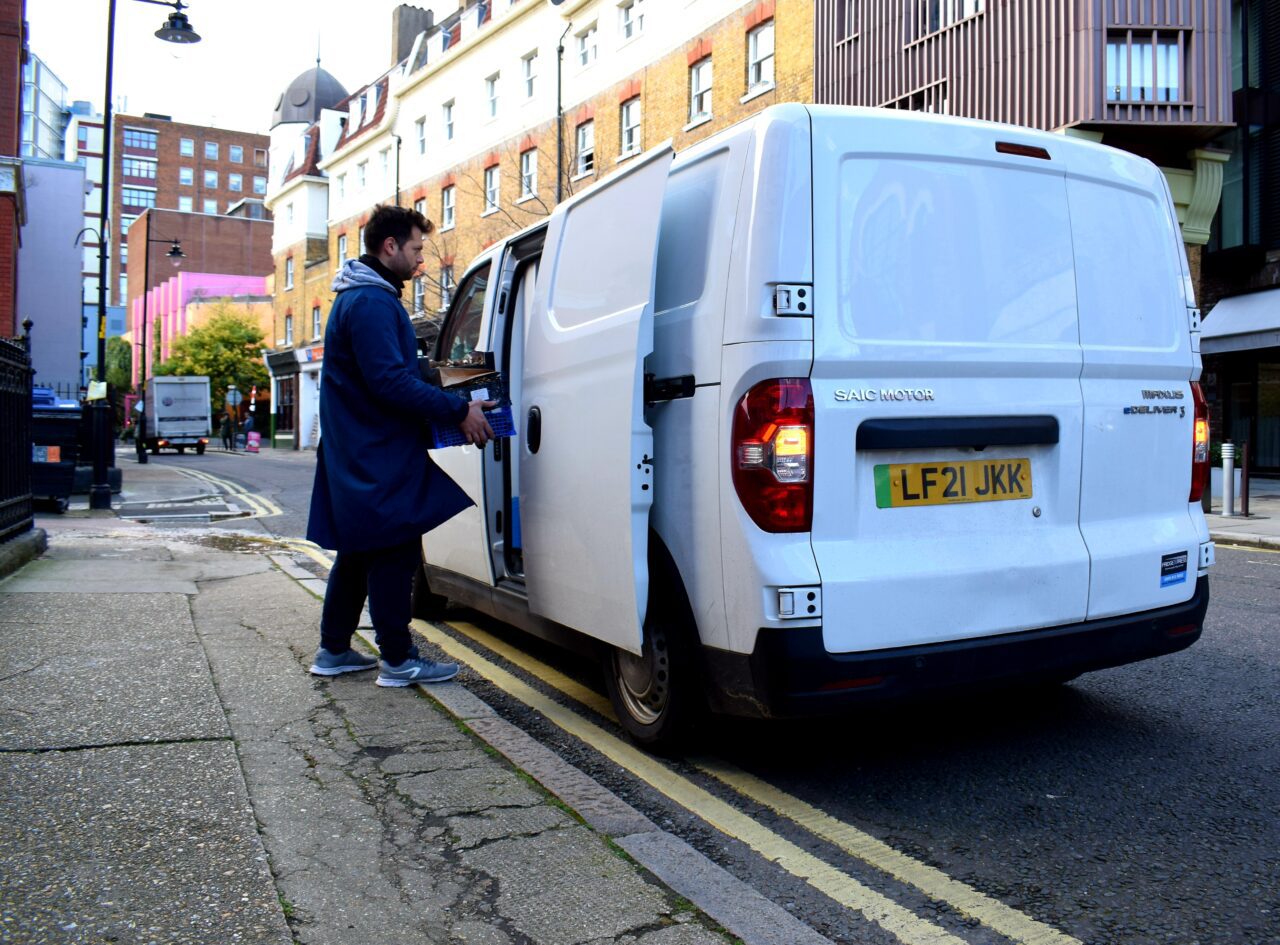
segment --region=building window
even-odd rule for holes
[[[412,279],[413,299],[413,311],[415,314],[424,312],[424,303],[425,289],[423,277],[417,276]]]
[[[255,176],[253,179],[253,193],[255,194],[262,195],[266,193],[267,185],[267,181],[266,177],[260,176]]]
[[[491,118],[497,116],[498,110],[498,84],[500,73],[496,73],[485,79],[485,85],[488,113]]]
[[[452,265],[441,266],[440,277],[441,309],[447,309],[450,304],[455,286]]]
[[[153,189],[122,187],[122,203],[125,207],[142,209],[155,207],[156,193]]]
[[[125,147],[154,152],[157,148],[157,136],[155,132],[136,129],[126,128],[124,132],[124,138],[123,142]]]
[[[121,299],[127,298],[127,274],[122,273],[119,278],[119,295]]]
[[[203,183],[205,188],[212,189],[217,189],[219,185],[218,172],[211,170],[205,170],[203,174]]]
[[[254,166],[263,168],[267,167],[268,157],[268,153],[266,149],[259,148],[255,148],[254,153]]]
[[[641,135],[640,131],[641,117],[641,110],[640,97],[636,96],[623,103],[621,107],[620,120],[620,153],[625,156],[638,152],[641,147]]]
[[[855,34],[853,0],[838,0],[835,11],[836,19],[836,30],[835,34],[837,41],[852,38]]]
[[[455,224],[455,202],[456,188],[453,184],[442,189],[441,194],[441,230],[452,229]]]
[[[180,196],[178,199],[178,209],[182,212],[193,212],[193,198],[190,196]]]
[[[202,203],[203,205],[203,213],[211,215],[216,215],[218,212],[216,199],[204,199]]]
[[[156,176],[156,162],[152,160],[125,157],[122,163],[122,172],[124,176],[141,179],[154,180]]]
[[[194,139],[184,137],[180,139],[180,143],[179,152],[181,156],[194,156]]]
[[[294,284],[294,261],[293,257],[287,257],[285,261],[284,286],[287,290],[293,288]]]
[[[290,203],[286,204],[285,211],[286,223],[294,223],[294,207],[291,201]]]
[[[597,25],[593,23],[584,30],[576,35],[578,61],[580,66],[585,67],[594,62],[597,57]]]
[[[500,192],[500,170],[498,164],[484,169],[485,214],[495,212],[499,208]]]
[[[336,179],[338,195],[339,198],[345,198],[345,192],[346,174],[339,174]]]
[[[205,159],[210,160],[219,160],[219,145],[217,142],[207,141],[204,144],[204,151]]]
[[[382,150],[379,155],[380,159],[381,182],[384,186],[389,178],[390,156],[390,148]]]
[[[317,341],[321,336],[321,309],[319,305],[315,305],[312,309],[312,339]]]
[[[287,314],[284,321],[285,333],[285,346],[293,346],[293,315]],[[292,260],[288,260],[289,268],[291,271]]]
[[[984,0],[913,0],[908,6],[908,13],[914,17],[914,30],[908,34],[918,38],[945,28],[958,21],[982,11],[984,7]],[[847,19],[852,20],[851,14]],[[842,35],[848,36],[851,32]]]
[[[242,192],[243,186],[243,178],[241,174],[235,173],[228,174],[228,189],[233,192]]]
[[[337,238],[337,255],[340,267],[348,258],[347,251],[348,247],[346,234],[340,234]]]
[[[180,167],[179,174],[179,181],[180,185],[190,186],[194,186],[194,172],[192,167]]]
[[[712,60],[709,55],[693,65],[690,69],[690,122],[710,118],[712,113]]]
[[[368,162],[364,161],[357,164],[357,185],[362,189],[367,185],[367,172]]]
[[[645,0],[629,0],[619,6],[622,39],[629,40],[643,31],[644,20],[643,5]]]
[[[413,207],[416,212],[423,215],[425,218],[426,212],[426,202],[425,198],[420,198],[414,201]]]
[[[229,147],[229,160],[233,163],[243,163],[244,151],[242,146],[233,145]]]
[[[364,227],[362,225],[357,228],[357,249],[362,252],[367,249],[364,245]]]
[[[416,120],[415,125],[415,134],[417,142],[418,153],[423,156],[426,152],[426,118],[423,117]]]
[[[1107,97],[1109,101],[1162,102],[1176,102],[1182,100],[1182,56],[1178,39],[1167,34],[1151,33],[1144,34],[1116,33],[1108,37],[1106,56],[1106,75]]]
[[[126,213],[121,216],[120,228],[122,237],[128,234],[129,229],[133,222],[137,219],[137,215],[131,215]]]
[[[529,149],[521,153],[520,158],[521,184],[521,199],[530,198],[536,196],[537,190],[537,149]]]
[[[444,133],[445,140],[452,140],[454,136],[454,101],[449,101],[442,106]]]
[[[749,32],[747,36],[748,55],[747,90],[751,92],[765,89],[774,86],[774,22],[770,20]]]
[[[577,156],[575,164],[575,174],[579,176],[589,174],[594,171],[594,120],[587,120],[576,127],[576,146]]]
[[[533,98],[535,87],[536,72],[537,52],[535,51],[526,55],[522,60],[522,76],[525,94],[526,98]]]

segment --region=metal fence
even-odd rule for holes
[[[31,471],[32,373],[30,358],[23,346],[0,338],[0,542],[33,527],[33,507],[30,476]]]

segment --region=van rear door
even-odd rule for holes
[[[668,143],[635,160],[633,166],[559,206],[551,217],[540,265],[524,354],[524,453],[519,468],[521,517],[526,584],[531,611],[639,655],[648,589],[648,515],[652,500],[652,430],[644,421],[644,358],[652,351],[654,282],[659,217],[673,152]]]
[[[813,113],[815,263],[813,368],[815,485],[812,542],[822,579],[824,644],[829,652],[852,652],[922,644],[1079,622],[1088,610],[1089,558],[1079,527],[1082,434],[1081,355],[1067,185],[1061,163],[996,147],[999,142],[1045,147],[1058,140],[1001,126],[871,111],[856,116],[815,107]]]
[[[1194,414],[1190,382],[1198,377],[1198,358],[1192,349],[1188,307],[1194,302],[1184,296],[1181,238],[1162,173],[1149,162],[1125,153],[1078,147],[1063,155],[1070,166],[1067,187],[1072,223],[1083,361],[1084,441],[1080,525],[1092,562],[1088,615],[1090,619],[1144,611],[1189,600],[1195,590],[1200,538],[1195,518],[1201,511],[1189,503]]]

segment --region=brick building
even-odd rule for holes
[[[419,208],[438,228],[428,241],[425,265],[404,302],[421,337],[429,337],[469,259],[493,241],[549,215],[557,201],[604,178],[650,146],[671,138],[678,151],[771,104],[813,100],[813,4],[802,2],[711,0],[683,7],[636,0],[497,5],[470,0],[438,23],[427,11],[403,5],[392,14],[390,69],[322,111],[313,124],[292,134],[288,142],[293,171],[284,171],[285,152],[275,150],[268,204],[278,223],[292,211],[296,231],[276,243],[276,350],[269,358],[274,376],[293,400],[277,396],[277,429],[287,429],[296,447],[314,445],[318,378],[298,380],[300,358],[288,357],[289,350],[315,352],[332,298],[328,287],[337,268],[362,254],[362,228],[375,204],[397,202]],[[563,147],[557,148],[557,38],[563,35]],[[318,355],[302,367],[320,368]]]
[[[21,129],[20,94],[22,82],[22,68],[26,57],[25,0],[0,0],[0,337],[7,338],[17,335],[16,302],[17,255],[23,216],[22,169],[18,155]]]
[[[112,303],[121,304],[134,292],[132,285],[126,288],[128,269],[127,233],[131,223],[150,207],[208,215],[221,215],[244,198],[265,195],[267,186],[269,140],[266,136],[174,122],[163,115],[113,116],[111,187],[112,214],[119,222],[112,235],[110,270]]]

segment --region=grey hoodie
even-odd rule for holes
[[[358,260],[348,260],[337,272],[330,288],[335,292],[366,286],[373,286],[385,289],[398,297],[397,290],[374,270]]]

